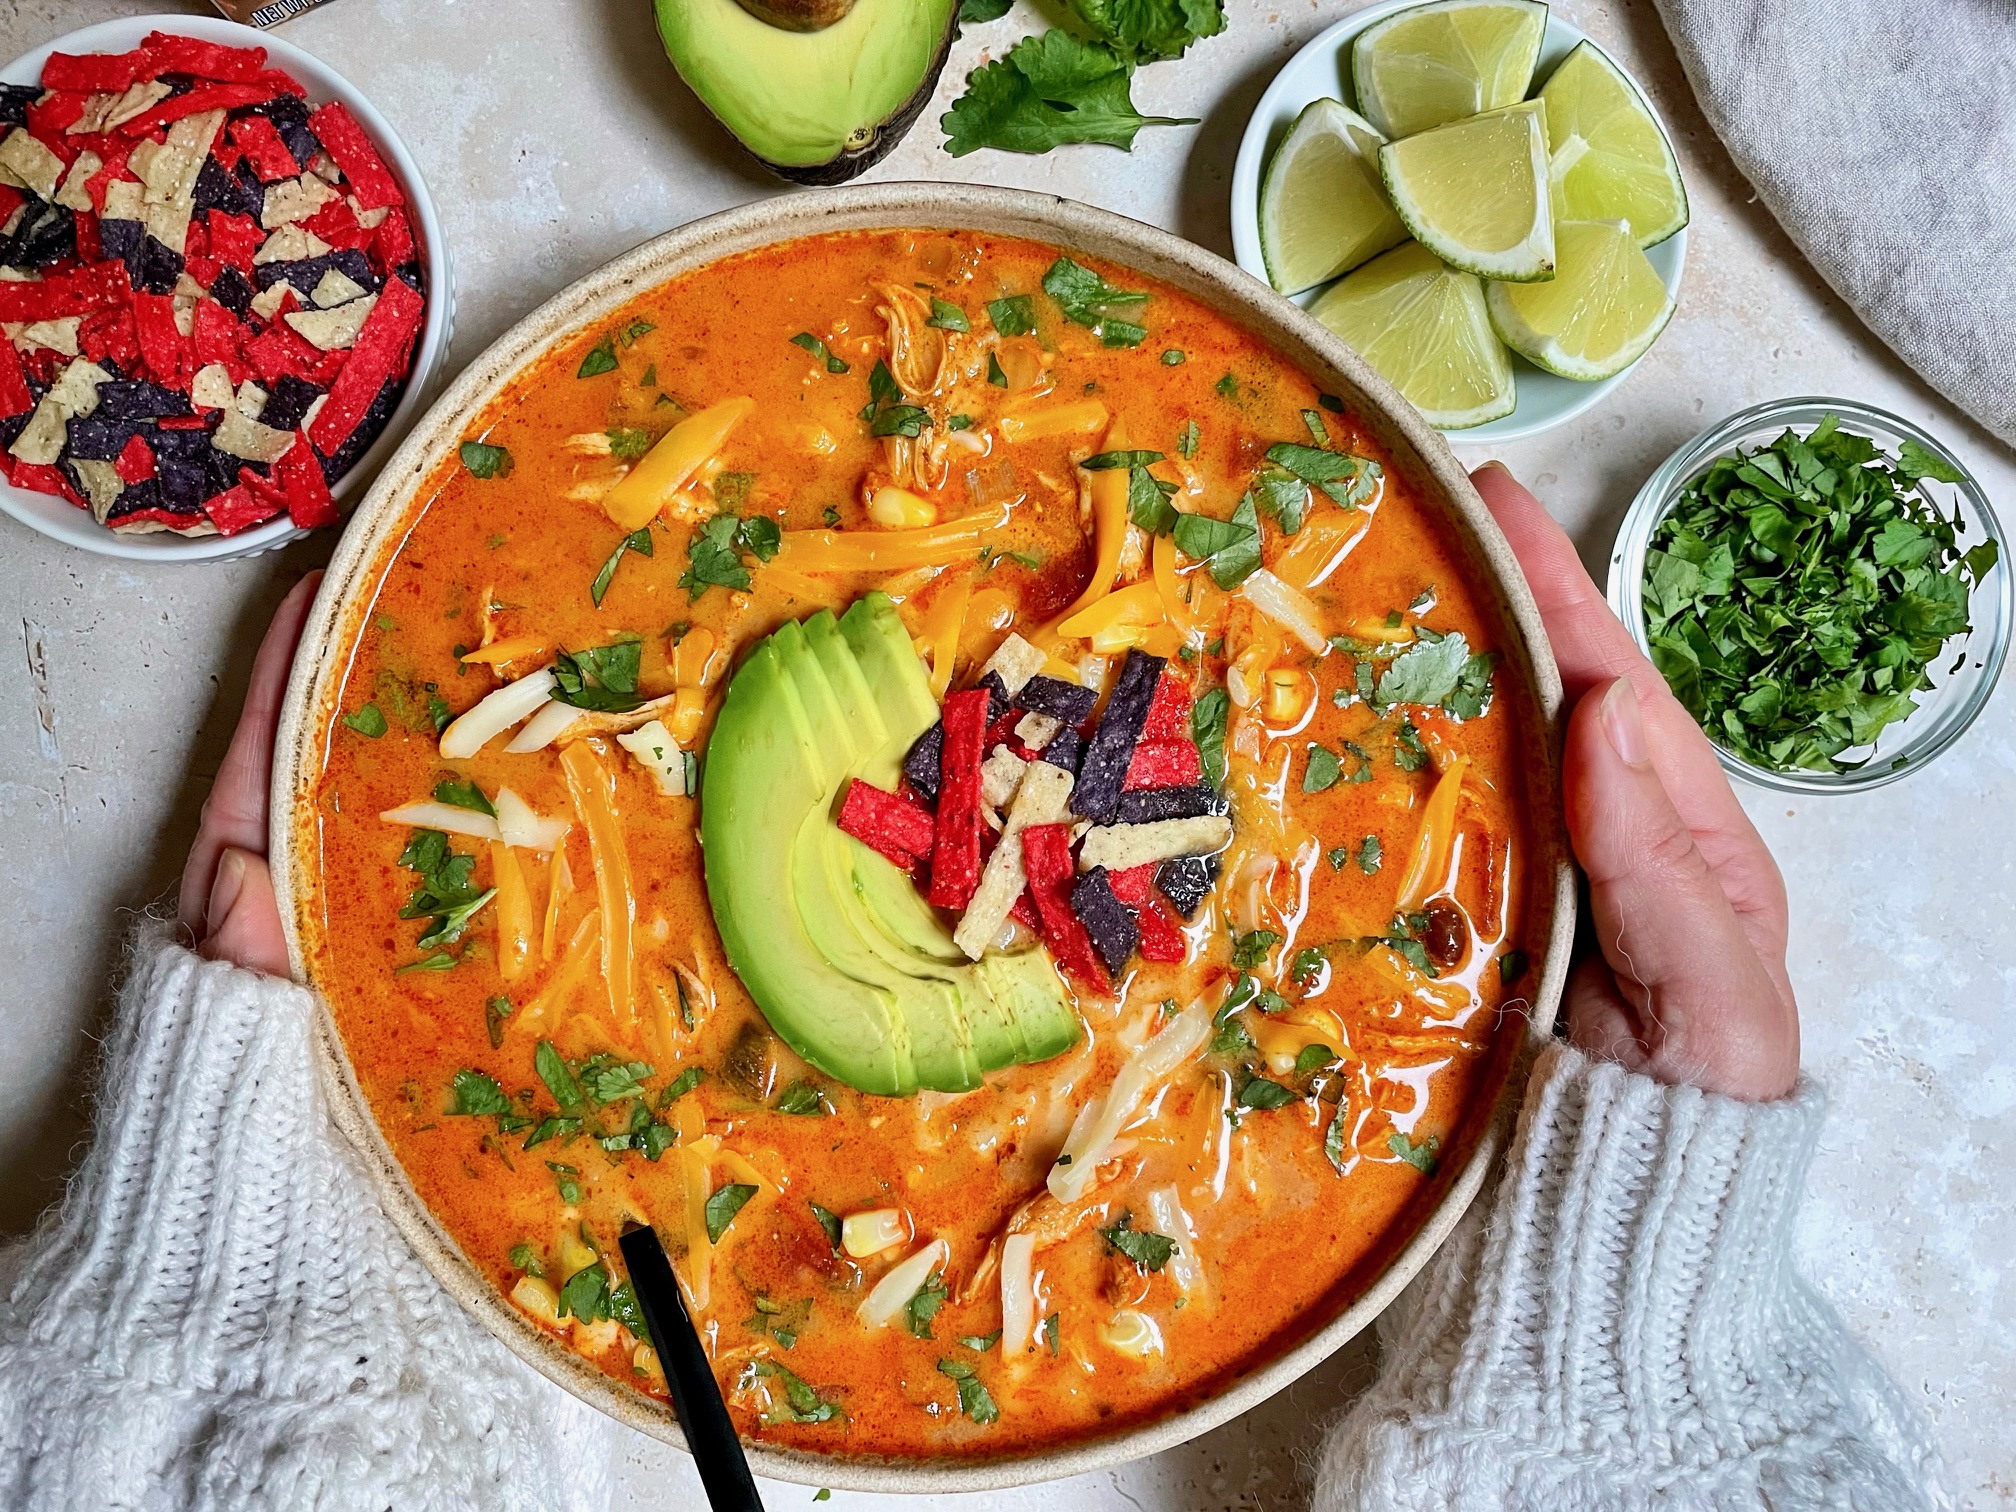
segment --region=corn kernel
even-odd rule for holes
[[[927,527],[937,523],[938,511],[930,501],[910,491],[892,486],[885,486],[876,490],[868,505],[868,514],[876,524],[891,528],[910,528]]]

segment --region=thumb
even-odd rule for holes
[[[245,968],[284,978],[290,975],[290,965],[268,864],[264,859],[236,846],[225,848],[219,857],[205,913],[206,935],[197,950],[206,958],[232,962]]]
[[[1738,1097],[1772,1098],[1789,1091],[1797,1066],[1795,1017],[1789,1058],[1781,1042],[1788,1009],[1653,764],[1635,687],[1627,676],[1594,688],[1576,706],[1568,731],[1564,786],[1570,838],[1589,880],[1592,923],[1617,987],[1616,999],[1596,998],[1569,1026],[1577,1046],[1670,1082],[1683,1080]]]

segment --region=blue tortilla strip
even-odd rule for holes
[[[1224,800],[1209,786],[1188,786],[1172,788],[1127,790],[1123,792],[1118,805],[1116,822],[1124,824],[1155,822],[1163,820],[1196,817],[1225,812]]]
[[[280,430],[297,430],[308,409],[325,390],[293,374],[283,374],[276,380],[260,417],[261,423]]]
[[[39,87],[28,85],[0,84],[0,122],[26,126],[28,107],[37,101],[43,92]]]
[[[0,420],[0,449],[10,447],[31,420],[33,413],[32,409]]]
[[[76,258],[78,254],[76,224],[73,213],[63,207],[31,199],[22,209],[14,233],[0,243],[0,264],[25,270],[35,270]]]
[[[206,157],[199,171],[193,194],[193,208],[198,215],[205,215],[213,210],[257,217],[262,207],[262,198],[255,190],[249,190],[241,177],[225,167],[214,156]]]
[[[903,772],[912,787],[929,802],[936,803],[940,786],[944,732],[943,723],[935,723],[914,743],[904,761]]]
[[[352,433],[331,456],[320,457],[326,481],[332,485],[356,465],[387,425],[406,385],[406,374],[402,372],[387,379]]]
[[[1098,824],[1111,824],[1122,794],[1126,775],[1166,660],[1131,649],[1108,699],[1102,717],[1080,760],[1078,778],[1070,799],[1071,811]]]
[[[160,295],[172,294],[185,267],[185,257],[149,234],[144,234],[138,252],[128,267],[135,290]]]
[[[1105,867],[1096,867],[1077,879],[1071,891],[1071,909],[1085,928],[1095,950],[1111,975],[1119,976],[1139,945],[1139,930],[1134,915],[1116,896]]]
[[[1011,705],[1004,682],[998,672],[990,671],[975,685],[985,688],[989,694],[987,721],[990,726],[1009,712]]]
[[[98,402],[92,418],[111,420],[134,420],[187,417],[194,413],[187,393],[142,380],[118,380],[99,385]]]
[[[185,503],[170,496],[162,487],[159,479],[150,479],[127,487],[111,507],[103,523],[115,529],[130,529],[141,523],[163,524],[172,529],[186,531],[200,527],[208,522],[199,502]]]
[[[99,227],[101,251],[105,259],[126,262],[130,278],[135,268],[145,233],[143,222],[121,218],[109,218],[100,220]]]
[[[1156,887],[1186,921],[1193,919],[1201,904],[1211,891],[1219,871],[1219,858],[1216,854],[1207,856],[1186,856],[1163,862],[1158,869],[1155,880]]]
[[[212,492],[207,469],[203,462],[164,454],[157,448],[156,461],[157,478],[165,505],[172,508],[192,510],[200,514],[202,501]],[[202,432],[181,433],[163,432],[162,437],[172,434],[193,434],[204,440],[205,448],[209,450],[207,438]]]
[[[277,133],[297,162],[306,167],[321,149],[321,145],[310,124],[310,109],[298,96],[282,93],[271,100],[250,108],[242,113],[263,115],[273,122]]]
[[[220,268],[208,292],[213,298],[242,322],[250,317],[254,292],[253,285],[237,267],[226,264]]]
[[[1027,680],[1016,697],[1015,705],[1025,710],[1050,716],[1070,726],[1081,725],[1091,714],[1097,702],[1097,690],[1038,673]]]
[[[326,273],[334,267],[370,292],[379,289],[380,281],[363,252],[353,249],[340,249],[319,256],[289,261],[277,261],[255,266],[254,275],[259,288],[264,290],[283,280],[288,283],[306,300]]]
[[[64,454],[67,459],[99,461],[115,461],[134,436],[148,428],[140,421],[95,416],[71,419],[67,422]]]
[[[1038,753],[1038,760],[1075,774],[1082,756],[1084,741],[1076,729],[1066,724]]]

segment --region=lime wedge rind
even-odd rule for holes
[[[1492,330],[1507,347],[1548,373],[1585,383],[1614,377],[1635,363],[1662,333],[1677,307],[1671,294],[1623,221],[1570,221],[1557,228],[1560,266],[1556,279],[1547,283],[1488,283],[1484,290]]]
[[[1371,124],[1336,100],[1318,99],[1300,113],[1272,157],[1262,184],[1258,212],[1261,249],[1269,280],[1278,291],[1291,294],[1319,285],[1405,240],[1408,233],[1386,199],[1376,156],[1385,139]]]
[[[1554,274],[1553,228],[1544,104],[1533,100],[1450,123],[1380,149],[1380,173],[1395,210],[1415,239],[1452,267],[1481,278],[1518,282],[1546,280]]]
[[[1550,195],[1557,220],[1621,219],[1628,222],[1641,249],[1663,242],[1689,223],[1690,205],[1670,139],[1634,81],[1591,41],[1584,40],[1557,66],[1536,97],[1547,107],[1550,145]]]
[[[1547,7],[1538,0],[1434,0],[1428,4],[1410,7],[1367,27],[1352,40],[1349,63],[1352,86],[1360,112],[1390,139],[1397,139],[1473,114],[1516,103],[1527,97],[1546,28]]]

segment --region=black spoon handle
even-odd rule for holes
[[[763,1505],[702,1344],[688,1314],[673,1271],[653,1228],[641,1225],[623,1234],[618,1242],[667,1379],[673,1404],[713,1512],[763,1512]]]

